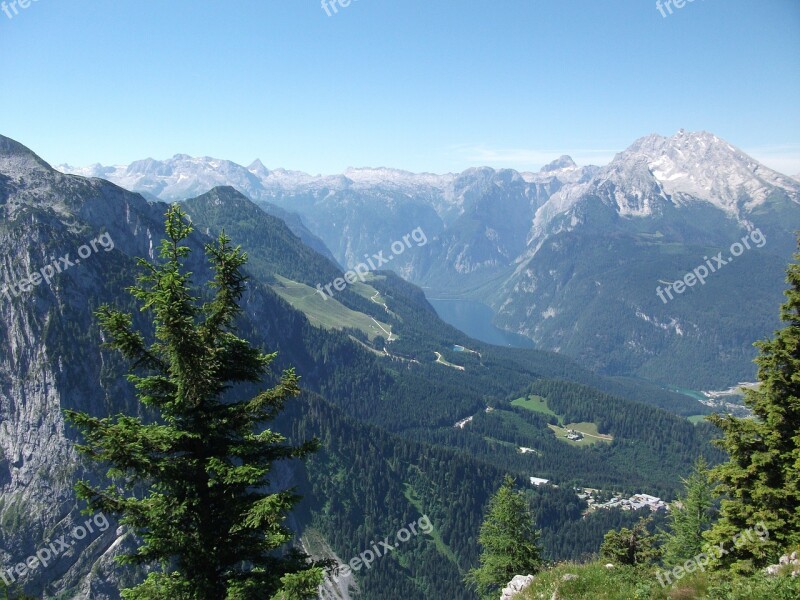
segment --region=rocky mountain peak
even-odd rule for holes
[[[261,161],[260,159],[255,159],[246,169],[251,172],[257,176],[261,178],[265,178],[269,176],[270,172]]]
[[[562,155],[562,156],[546,165],[540,169],[540,173],[548,173],[559,170],[577,168],[577,165],[571,157],[567,155]]]
[[[11,177],[20,177],[36,172],[46,172],[51,170],[50,165],[29,149],[13,139],[0,135],[0,172]]]
[[[670,138],[652,135],[641,138],[623,152],[617,155],[609,167],[618,168],[645,161],[653,176],[661,185],[666,193],[675,197],[679,203],[691,198],[708,202],[733,215],[737,214],[743,209],[749,210],[763,203],[775,188],[781,189],[796,201],[800,201],[800,188],[795,181],[768,168],[724,140],[709,132],[688,132],[682,129]],[[745,206],[739,206],[742,197],[747,197]]]

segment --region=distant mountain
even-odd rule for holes
[[[262,193],[261,178],[269,178],[271,174],[258,159],[246,168],[230,161],[213,159],[208,157],[194,158],[187,155],[179,154],[165,161],[158,161],[150,158],[134,162],[125,167],[107,167],[97,164],[82,168],[75,168],[63,164],[56,169],[89,178],[102,178],[113,182],[126,189],[140,193],[149,200],[177,201],[202,194],[217,186],[232,186],[251,198],[261,198]],[[284,220],[293,232],[310,247],[334,260],[333,256],[322,241],[307,229],[298,215],[267,202],[261,202],[262,209]],[[292,176],[287,172],[279,170],[274,173],[279,178],[283,175]]]
[[[328,272],[328,279],[338,276],[340,269],[321,240],[308,231],[297,216],[273,205],[259,204],[260,209],[241,220],[241,210],[256,208],[249,199],[230,186],[219,186],[197,197],[184,202],[184,210],[193,218],[199,218],[201,222],[213,221],[219,230],[205,232],[213,237],[223,230],[230,231],[235,229],[239,235],[239,243],[248,244],[253,237],[260,238],[270,232],[274,234],[263,240],[271,245],[273,258],[284,255],[280,263],[265,265],[266,271],[279,272],[295,280],[313,283],[308,273]],[[299,227],[303,235],[295,233]],[[244,227],[250,228],[246,233]],[[289,253],[290,248],[295,252]]]
[[[606,373],[626,373],[687,387],[733,384],[754,376],[752,342],[765,336],[778,324],[775,307],[781,302],[785,267],[795,246],[794,230],[800,227],[800,183],[771,170],[713,134],[680,132],[672,137],[650,136],[640,139],[587,181],[562,187],[537,210],[529,234],[527,251],[518,258],[515,270],[495,296],[499,324],[525,334],[542,345],[580,358],[585,363]],[[709,275],[704,285],[695,283],[684,295],[664,301],[656,293],[720,252],[730,265]],[[733,260],[730,247],[746,238],[752,247]],[[760,244],[749,242],[752,229]]]
[[[796,204],[800,201],[800,187],[797,182],[762,165],[733,146],[709,133],[688,133],[682,130],[671,138],[653,135],[642,138],[616,157],[609,165],[597,172],[591,180],[575,185],[567,186],[551,197],[537,213],[534,224],[535,232],[546,230],[549,221],[555,218],[572,218],[571,208],[589,195],[598,196],[621,216],[662,217],[667,206],[680,208],[700,204],[708,204],[742,223],[775,193],[782,194]]]
[[[526,248],[526,235],[536,210],[564,183],[583,181],[596,171],[596,167],[577,167],[569,157],[562,157],[538,173],[518,173],[514,171],[474,168],[457,175],[416,174],[389,168],[351,168],[340,175],[317,176],[281,169],[268,170],[258,160],[248,167],[210,157],[194,158],[180,154],[164,161],[142,160],[127,166],[105,167],[98,165],[82,168],[60,165],[59,170],[89,177],[102,177],[133,191],[155,195],[165,201],[175,201],[203,193],[219,185],[231,186],[275,215],[274,205],[298,215],[331,251],[340,265],[353,266],[419,227],[434,241],[427,249],[395,258],[391,268],[410,280],[428,285],[441,292],[472,287],[494,276]],[[293,228],[294,233],[301,237],[303,232]]]
[[[532,174],[478,167],[456,174],[416,174],[390,169],[350,169],[338,176],[316,176],[280,169],[269,170],[257,161],[246,168],[227,161],[178,155],[165,161],[139,161],[127,167],[61,168],[105,177],[129,189],[158,194],[161,199],[176,200],[222,183],[232,186],[275,215],[273,205],[297,214],[342,265],[350,267],[383,250],[417,227],[423,229],[429,242],[393,258],[392,270],[424,288],[432,298],[474,298],[494,307],[498,326],[531,337],[540,347],[567,353],[608,374],[637,376],[695,389],[725,387],[754,377],[752,342],[768,334],[777,323],[775,305],[780,302],[784,269],[794,246],[794,229],[800,227],[798,181],[771,170],[711,133],[681,131],[670,138],[652,134],[638,140],[605,167],[580,166],[564,155]],[[739,258],[735,265],[665,306],[656,295],[656,288],[679,277],[737,241],[751,229],[760,229],[768,244]],[[293,231],[311,245],[310,238],[295,226]]]

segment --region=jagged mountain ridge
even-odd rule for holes
[[[437,297],[472,297],[488,303],[497,311],[496,324],[527,336],[545,348],[569,353],[610,374],[656,375],[667,370],[664,359],[685,340],[675,332],[679,329],[712,339],[713,320],[698,317],[699,306],[685,314],[675,314],[671,307],[650,306],[649,297],[661,280],[696,266],[708,252],[726,248],[750,228],[760,227],[770,241],[768,249],[759,253],[769,264],[753,265],[761,288],[751,304],[766,307],[783,283],[776,266],[787,260],[794,245],[793,229],[799,225],[800,183],[767,168],[713,133],[680,131],[671,137],[648,135],[636,141],[605,167],[579,167],[565,155],[535,173],[519,173],[509,169],[473,168],[459,174],[420,175],[389,169],[350,169],[343,175],[323,177],[278,169],[270,171],[258,163],[246,168],[213,159],[191,159],[183,155],[155,164],[151,161],[103,172],[121,184],[152,189],[163,184],[163,194],[176,196],[188,185],[203,187],[236,169],[233,186],[258,202],[267,202],[298,213],[313,233],[320,237],[341,264],[352,266],[418,226],[424,229],[431,243],[397,258],[391,268]],[[704,364],[704,374],[668,376],[670,382],[691,386],[728,386],[753,376],[751,341],[769,333],[772,318],[742,329],[750,310],[727,303],[717,315],[734,328],[712,343],[693,342],[682,364]],[[576,248],[589,239],[595,245],[582,253],[611,265],[637,259],[628,271],[633,287],[620,280],[616,286],[638,288],[635,299],[622,296],[616,300],[631,330],[614,340],[626,356],[608,342],[586,345],[586,338],[575,327],[575,318],[605,322],[602,305],[587,313],[582,307],[592,305],[588,281],[602,279],[577,254],[543,255],[539,250],[549,242],[563,248],[563,238]],[[743,281],[720,282],[721,295],[728,297]],[[684,257],[665,260],[655,255],[680,246]],[[714,376],[711,365],[720,359],[731,367]],[[650,236],[646,248],[632,241],[642,233]],[[619,235],[633,237],[624,245],[609,243]],[[659,331],[641,332],[641,320]],[[657,332],[659,341],[641,341]],[[564,277],[580,271],[580,280]]]
[[[341,175],[317,176],[282,169],[268,170],[257,160],[248,167],[210,157],[194,158],[180,154],[163,161],[148,159],[126,166],[106,167],[97,164],[82,169],[61,164],[60,170],[90,177],[103,177],[128,189],[173,201],[201,194],[218,185],[230,185],[271,211],[270,204],[298,214],[314,233],[324,241],[340,264],[351,266],[417,227],[422,227],[431,238],[450,231],[450,238],[435,245],[441,248],[431,259],[428,252],[402,258],[392,267],[411,280],[419,283],[440,278],[438,261],[443,260],[447,271],[458,276],[491,272],[499,265],[505,265],[524,250],[527,225],[540,205],[566,182],[580,181],[595,171],[597,167],[577,167],[569,157],[562,157],[540,173],[518,173],[510,169],[472,168],[460,174],[416,174],[388,168],[351,168]],[[514,231],[508,240],[504,232],[505,222],[511,222]]]
[[[590,193],[605,195],[604,202],[617,207],[620,216],[655,217],[665,203],[680,207],[707,203],[741,220],[764,203],[769,195],[779,189],[797,203],[800,192],[797,182],[764,166],[720,138],[706,132],[680,132],[669,138],[654,134],[640,138],[605,167],[578,167],[569,156],[561,156],[534,174],[475,167],[459,174],[416,174],[388,168],[349,169],[340,175],[318,176],[282,169],[268,170],[258,159],[247,167],[210,157],[194,158],[181,154],[163,161],[148,159],[125,166],[79,168],[62,165],[58,169],[87,176],[102,176],[132,191],[146,192],[170,201],[198,195],[218,185],[231,185],[256,202],[272,202],[286,210],[299,213],[332,250],[338,262],[351,266],[403,228],[383,226],[375,221],[400,221],[407,227],[425,226],[434,237],[443,235],[435,254],[403,263],[397,270],[413,281],[435,287],[443,268],[457,279],[481,270],[496,275],[509,265],[525,260],[551,221],[574,220],[574,202]],[[500,211],[515,231],[502,231],[491,218],[491,210]],[[521,222],[530,223],[524,246],[519,243]],[[371,219],[374,206],[387,209],[383,219]],[[358,219],[357,210],[370,213],[371,227]],[[508,191],[517,181],[519,190]],[[448,277],[445,288],[454,284]]]
[[[654,135],[641,138],[585,183],[565,187],[551,197],[535,216],[533,236],[545,229],[553,218],[571,216],[570,210],[578,200],[591,194],[603,197],[604,202],[616,208],[620,216],[652,217],[662,211],[665,203],[677,206],[706,203],[739,220],[746,220],[747,215],[766,202],[769,196],[776,191],[783,191],[792,202],[800,203],[800,188],[795,181],[762,165],[730,144],[708,132],[688,133],[682,130],[670,138]]]
[[[3,213],[0,241],[4,256],[3,273],[6,283],[15,284],[47,262],[50,255],[65,256],[101,232],[113,241],[113,248],[58,274],[49,285],[34,286],[26,296],[11,295],[0,307],[0,330],[4,341],[0,355],[0,513],[0,561],[4,567],[32,554],[48,539],[82,521],[73,488],[77,476],[99,477],[93,469],[85,471],[73,448],[75,434],[64,425],[63,408],[76,408],[100,416],[119,413],[136,414],[140,411],[122,377],[125,369],[118,357],[100,350],[102,338],[91,312],[103,302],[131,307],[123,288],[133,282],[136,255],[152,258],[162,236],[164,203],[151,203],[104,180],[65,175],[51,169],[47,163],[16,142],[0,136],[0,204]],[[339,362],[326,366],[303,347],[322,348],[333,357],[342,351],[350,360],[371,355],[342,334],[319,334],[315,341],[299,342],[315,327],[260,283],[251,280],[243,302],[254,341],[279,350],[280,364],[297,366],[307,377],[307,384],[323,379]],[[101,599],[117,599],[121,571],[112,560],[125,543],[114,522],[108,530],[74,545],[53,563],[28,575],[23,582],[30,593]],[[189,268],[200,277],[209,275],[202,258],[203,234],[194,234],[187,242],[193,250]],[[331,440],[333,451],[352,464],[358,458],[343,444],[353,440]],[[302,252],[312,252],[297,239],[288,242]],[[394,513],[379,517],[383,519],[399,518]],[[394,491],[402,499],[402,488]]]

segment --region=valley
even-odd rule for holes
[[[558,351],[607,376],[640,378],[663,386],[713,390],[754,379],[752,340],[768,335],[778,323],[768,308],[781,302],[782,271],[794,248],[793,223],[800,223],[800,182],[759,165],[742,151],[712,133],[680,131],[671,136],[649,135],[636,140],[607,166],[579,165],[565,156],[535,172],[477,168],[454,174],[417,174],[391,169],[351,169],[339,176],[318,176],[180,155],[163,161],[108,168],[58,167],[65,172],[88,174],[101,171],[111,180],[136,191],[157,191],[161,200],[185,200],[189,192],[230,184],[271,214],[294,215],[291,225],[302,238],[321,240],[339,264],[351,267],[410,230],[424,231],[427,241],[393,257],[392,270],[421,287],[444,320],[479,340],[497,345]],[[713,275],[713,284],[696,285],[666,304],[656,292],[704,263],[704,257],[730,254],[731,245],[755,227],[765,240]],[[146,171],[155,165],[171,175],[156,180]],[[740,192],[718,183],[726,178],[736,183]],[[377,208],[390,197],[387,215]]]

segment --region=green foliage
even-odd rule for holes
[[[657,537],[648,530],[651,519],[647,517],[639,520],[631,529],[623,528],[618,531],[610,531],[606,534],[600,549],[600,555],[616,564],[633,566],[637,565],[650,564],[660,557],[661,552],[657,545]]]
[[[238,400],[237,384],[256,385],[264,377],[276,354],[264,354],[234,333],[246,280],[241,270],[248,257],[223,234],[205,248],[214,273],[211,299],[201,305],[191,292],[191,275],[183,268],[190,250],[182,244],[193,231],[179,208],[172,206],[166,214],[166,237],[160,245],[161,265],[139,261],[145,273],[130,291],[153,321],[156,340],[147,345],[144,334],[132,328],[132,315],[104,306],[96,313],[113,349],[120,351],[138,373],[127,376],[137,389],[140,402],[160,418],[155,424],[125,415],[101,419],[82,412],[66,411],[67,418],[81,431],[86,443],[77,447],[87,457],[110,466],[108,473],[115,483],[104,489],[95,489],[86,480],[77,484],[78,496],[88,501],[90,508],[119,515],[121,523],[130,527],[143,541],[133,553],[121,558],[124,563],[161,565],[162,571],[151,573],[144,583],[122,593],[126,600],[164,599],[187,600],[252,600],[286,592],[286,598],[301,599],[311,582],[319,583],[321,575],[298,552],[278,553],[293,538],[283,520],[300,498],[291,490],[264,492],[274,461],[304,457],[316,448],[314,441],[293,447],[282,434],[263,427],[283,410],[287,400],[299,393],[298,378],[292,369],[284,371],[277,385],[245,401]]]
[[[703,533],[710,527],[714,518],[714,495],[713,486],[708,477],[707,464],[704,458],[700,457],[696,462],[692,472],[687,479],[684,479],[685,493],[679,500],[680,507],[677,503],[672,506],[668,520],[670,532],[664,545],[664,562],[668,565],[675,565],[680,564],[696,556],[702,552],[704,543]]]
[[[724,436],[718,444],[731,456],[729,460],[712,471],[724,496],[721,505],[721,518],[706,536],[711,544],[728,544],[740,532],[758,525],[769,530],[769,540],[745,539],[719,560],[724,565],[731,565],[738,570],[749,571],[774,561],[784,549],[800,544],[800,251],[788,269],[787,280],[790,286],[786,292],[787,300],[781,308],[781,319],[786,325],[770,339],[756,344],[761,353],[757,359],[760,388],[746,392],[745,404],[752,409],[755,419],[740,419],[729,416],[715,415],[709,419],[721,428]]]
[[[695,572],[670,585],[661,585],[657,578],[657,569],[650,567],[616,566],[610,569],[605,567],[605,560],[585,564],[563,563],[537,575],[529,587],[514,600],[550,600],[554,598],[578,600],[796,600],[800,595],[800,578],[783,577],[770,577],[760,573],[745,578],[729,571]],[[565,579],[566,574],[573,576]]]
[[[495,598],[497,594],[516,574],[537,574],[542,565],[538,543],[539,533],[535,528],[533,515],[524,494],[514,489],[514,480],[507,475],[502,486],[490,501],[486,518],[481,528],[478,540],[483,549],[480,558],[480,566],[469,571],[465,579],[468,584],[476,589],[482,598]]]
[[[450,600],[474,600],[475,596],[463,587],[463,569],[478,561],[476,539],[485,506],[503,477],[504,472],[450,449],[412,442],[344,417],[340,411],[320,398],[311,396],[309,409],[297,420],[292,414],[286,415],[298,435],[319,434],[324,447],[307,460],[308,480],[303,485],[304,505],[313,508],[312,522],[338,556],[346,560],[369,548],[371,544],[424,514],[428,515],[433,527],[431,535],[418,535],[378,560],[371,569],[355,572],[363,598],[383,598],[389,589],[395,598],[446,598]]]
[[[291,412],[290,425],[281,429],[294,440],[316,435],[322,438],[326,450],[310,458],[308,480],[301,489],[313,523],[340,557],[351,557],[366,548],[376,535],[390,533],[424,509],[458,562],[456,566],[433,547],[415,539],[395,558],[390,554],[372,569],[356,574],[364,597],[378,597],[389,588],[399,597],[474,598],[457,583],[478,559],[477,536],[486,503],[507,471],[520,478],[535,475],[552,479],[562,486],[530,491],[547,559],[578,558],[597,550],[607,529],[633,525],[634,514],[600,510],[582,519],[587,504],[576,497],[569,484],[672,497],[680,488],[680,478],[700,452],[719,461],[707,444],[712,426],[691,427],[685,420],[655,408],[653,404],[687,415],[702,412],[690,398],[637,382],[601,378],[558,354],[478,344],[439,320],[420,290],[390,272],[381,272],[369,282],[392,312],[358,294],[358,285],[335,295],[345,306],[389,323],[401,339],[388,345],[391,354],[420,361],[413,363],[375,355],[350,339],[351,332],[323,331],[267,292],[264,306],[241,336],[266,344],[281,340],[277,365],[296,367],[311,394],[308,410]],[[302,244],[286,234],[282,223],[265,219],[235,192],[218,191],[220,203],[214,193],[186,204],[197,228],[214,234],[224,229],[247,248],[254,287],[278,274],[313,285],[341,274],[333,265],[306,261]],[[591,409],[598,423],[613,418],[615,443],[596,449],[571,448],[556,439],[541,416],[503,409],[504,400],[520,397],[532,380],[549,382],[549,391],[576,409]],[[439,350],[449,362],[466,366],[466,372],[431,364]],[[409,483],[423,500],[418,510],[402,496]],[[453,422],[472,414],[476,419],[465,430],[453,430]],[[481,353],[451,352],[453,344],[465,345]],[[518,445],[536,448],[537,454],[519,454]],[[498,408],[492,414],[483,413],[487,403]],[[436,402],[420,402],[420,398],[435,398]]]

